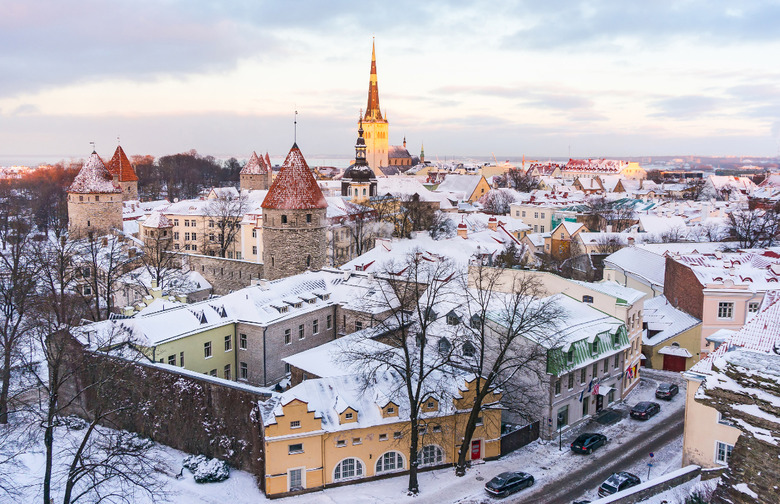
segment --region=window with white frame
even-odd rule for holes
[[[301,490],[304,488],[303,483],[303,468],[298,468],[296,469],[290,469],[288,472],[289,491]]]
[[[439,447],[435,445],[426,445],[418,454],[418,465],[424,466],[437,465],[443,463],[444,458],[443,455],[443,450]]]
[[[318,334],[319,332],[319,321],[316,319],[312,321],[312,334]]]
[[[292,429],[296,429],[301,428],[301,423],[299,420],[295,420],[290,422],[290,428]]]
[[[213,355],[212,354],[211,342],[205,342],[204,345],[204,358],[209,358]]]
[[[733,314],[734,302],[718,302],[718,318],[723,319],[729,319],[733,318]]]
[[[245,334],[240,334],[239,341],[239,343],[240,349],[245,350],[248,348],[248,342],[247,335]]]
[[[303,444],[301,443],[294,443],[296,444],[292,444],[288,445],[288,454],[295,454],[304,453]]]
[[[336,467],[334,471],[334,480],[338,481],[346,479],[359,477],[363,475],[363,465],[361,461],[355,458],[348,458],[341,461]]]
[[[227,334],[224,338],[224,351],[227,352],[232,351],[232,336]]]
[[[305,328],[304,324],[300,324],[299,326],[298,335],[299,340],[301,340],[305,338]]]
[[[716,444],[715,461],[720,464],[728,465],[734,446],[732,445],[717,441]]]
[[[240,362],[240,378],[244,380],[248,379],[248,364],[245,362]]]
[[[402,454],[396,451],[391,451],[384,454],[377,459],[376,466],[376,473],[379,473],[404,469],[404,460]]]
[[[291,329],[287,328],[289,329],[285,329],[284,334],[284,341],[286,345],[292,344],[291,343]]]
[[[331,329],[332,327],[332,315],[327,315],[326,320],[326,329]]]

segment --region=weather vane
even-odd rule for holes
[[[120,143],[120,137],[118,134],[117,139],[118,146]]]
[[[92,142],[89,142],[93,149],[93,152],[97,151],[96,150],[95,146],[95,142],[94,141],[90,141]]]
[[[297,108],[294,113],[295,114],[294,119],[294,143],[297,143],[297,113],[298,115]]]

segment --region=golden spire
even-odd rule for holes
[[[370,79],[369,87],[368,100],[365,116],[365,121],[382,121],[383,119],[379,105],[378,88],[378,83],[376,69],[375,43],[372,39],[372,55]]]

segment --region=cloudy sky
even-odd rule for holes
[[[84,157],[95,141],[99,154],[110,155],[119,137],[128,154],[162,155],[195,149],[205,155],[246,157],[255,150],[283,156],[293,142],[293,111],[298,110],[298,142],[306,156],[352,156],[358,113],[366,105],[372,37],[376,37],[380,103],[390,122],[391,144],[400,144],[405,134],[412,153],[424,142],[427,156],[565,157],[699,154],[773,156],[780,150],[780,10],[778,2],[622,0],[496,2],[396,0],[389,2],[305,1],[93,0],[0,0],[0,162],[33,160],[37,157]]]

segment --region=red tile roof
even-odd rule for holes
[[[261,206],[267,209],[324,209],[328,206],[325,198],[303,156],[298,146],[294,144],[287,156],[278,175],[272,184]]]
[[[270,169],[271,169],[269,165],[266,165],[266,161],[262,156],[258,156],[254,151],[251,157],[241,171],[241,174],[267,174]]]
[[[113,183],[113,178],[96,152],[93,152],[87,161],[76,176],[68,191],[72,193],[121,193],[121,189]]]
[[[106,167],[113,177],[118,177],[119,182],[124,182],[139,181],[133,167],[124,152],[120,145],[117,148],[112,158],[108,163]]]

